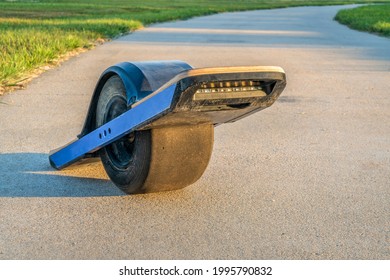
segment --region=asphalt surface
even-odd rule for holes
[[[155,25],[105,44],[71,59],[58,68],[48,71],[32,82],[27,89],[0,96],[0,259],[390,259],[390,39],[351,30],[332,20],[340,7],[305,7],[285,9],[221,14],[188,20]],[[226,124],[215,129],[215,143],[211,161],[203,177],[193,185],[179,191],[142,195],[125,196],[110,182],[98,163],[58,172],[49,167],[48,152],[74,139],[81,129],[95,83],[102,72],[111,65],[122,61],[183,59],[195,67],[253,65],[274,65],[283,67],[287,73],[288,85],[281,97],[272,107],[233,124]]]

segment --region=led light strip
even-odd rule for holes
[[[212,82],[202,83],[199,88],[196,92],[194,96],[194,100],[215,99],[240,98],[251,97],[260,97],[267,96],[263,89],[260,81],[253,81],[243,80],[241,81],[232,81]]]

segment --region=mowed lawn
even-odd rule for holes
[[[339,11],[335,18],[338,21],[354,29],[364,31],[370,32],[385,36],[390,37],[390,3],[385,5],[372,5],[354,8],[355,9],[347,9]]]
[[[0,0],[0,94],[7,89],[23,84],[24,80],[34,72],[39,72],[42,66],[55,64],[72,52],[91,48],[98,43],[132,31],[143,26],[151,23],[181,19],[221,12],[299,6],[379,2],[390,3],[390,0],[375,1],[365,0],[358,1],[354,0],[335,1],[319,0],[306,1],[298,0],[244,0],[240,1],[220,0],[199,0],[195,1],[185,0],[145,0],[141,1],[129,0],[114,0],[108,1],[94,0]]]

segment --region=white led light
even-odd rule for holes
[[[218,82],[210,82],[202,83],[196,91],[196,93],[194,96],[194,100],[215,99],[242,98],[251,97],[261,97],[266,96],[266,94],[261,86],[261,81],[220,81]]]

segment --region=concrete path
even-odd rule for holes
[[[222,14],[182,21],[155,25],[101,46],[68,61],[58,68],[45,73],[30,84],[27,89],[0,97],[0,259],[390,259],[390,40],[351,30],[332,20],[339,7],[306,7],[297,8]],[[94,86],[102,71],[119,61],[164,60],[182,59],[195,67],[247,65],[278,65],[286,69],[288,85],[282,97],[270,108],[236,123],[216,127],[214,152],[207,171],[197,183],[180,191],[145,195],[125,196],[108,180],[99,163],[59,172],[52,169],[48,161],[48,152],[72,140],[80,132]]]

